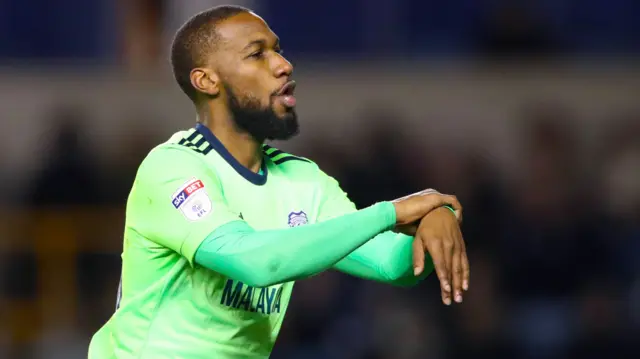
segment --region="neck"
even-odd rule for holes
[[[255,173],[259,172],[262,161],[262,142],[258,141],[247,133],[238,129],[235,125],[232,116],[227,109],[220,106],[213,106],[205,105],[197,110],[198,118],[198,122],[209,128],[216,137],[239,163]]]

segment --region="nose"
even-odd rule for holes
[[[292,75],[293,71],[293,65],[287,60],[283,57],[279,56],[275,69],[275,74],[277,78],[285,76],[288,77]]]

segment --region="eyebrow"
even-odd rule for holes
[[[248,43],[242,50],[242,51],[246,51],[247,50],[253,46],[257,45],[262,47],[266,47],[267,45],[267,40],[263,39],[257,39],[259,40],[254,40]],[[274,45],[275,48],[279,47],[279,38],[276,37],[276,39]]]

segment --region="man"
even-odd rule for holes
[[[122,277],[116,313],[94,337],[89,350],[90,359],[123,358],[214,358],[218,359],[269,358],[287,308],[295,280],[305,278],[332,268],[359,277],[400,285],[414,285],[435,267],[441,282],[444,303],[462,302],[462,291],[468,287],[468,263],[458,223],[462,208],[455,198],[429,190],[357,211],[335,181],[313,163],[263,144],[268,139],[286,140],[298,132],[291,64],[281,54],[277,38],[262,19],[245,8],[223,6],[196,15],[177,32],[172,49],[172,63],[176,81],[197,107],[198,123],[194,129],[177,133],[167,142],[152,150],[140,167],[127,204]],[[434,261],[424,259],[426,251]]]

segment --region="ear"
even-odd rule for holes
[[[219,79],[216,73],[208,69],[202,68],[194,68],[190,73],[190,78],[192,86],[198,91],[206,94],[212,96],[216,96],[220,92],[219,83]]]

